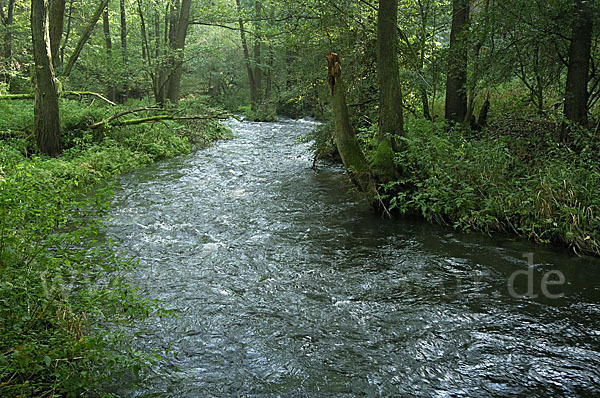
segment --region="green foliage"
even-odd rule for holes
[[[600,254],[600,199],[596,192],[600,182],[600,169],[596,150],[587,146],[576,152],[567,150],[563,145],[549,143],[543,147],[537,147],[534,138],[516,144],[512,137],[487,137],[476,140],[459,131],[447,131],[445,126],[420,120],[409,120],[404,142],[405,150],[397,155],[396,162],[402,170],[402,177],[386,186],[392,209],[403,215],[419,215],[431,222],[448,224],[460,230],[495,231],[512,231],[541,243],[555,243],[568,246],[577,251]]]
[[[108,208],[111,195],[110,185],[102,188],[94,184],[157,159],[188,152],[190,148],[188,137],[203,137],[204,142],[226,136],[229,130],[216,121],[203,121],[202,126],[170,122],[105,129],[93,135],[86,126],[105,117],[108,109],[64,100],[62,110],[64,133],[70,147],[58,158],[41,158],[30,154],[31,138],[16,130],[5,133],[0,141],[0,396],[61,396],[100,395],[108,383],[134,375],[153,358],[131,350],[126,336],[113,327],[153,314],[166,315],[160,304],[140,297],[134,288],[123,281],[123,272],[135,265],[134,261],[116,256],[112,243],[101,237],[102,219]],[[17,115],[26,115],[30,109],[29,104],[19,101],[11,104],[9,118],[16,128],[26,126],[26,121],[19,125]],[[104,325],[113,324],[109,331]]]
[[[26,159],[4,142],[0,142],[2,172],[0,186],[0,396],[35,396],[48,394],[60,396],[96,391],[101,384],[126,371],[136,371],[142,358],[141,354],[121,349],[124,343],[120,335],[98,328],[103,322],[129,319],[152,312],[155,305],[139,298],[133,289],[122,281],[119,273],[131,264],[117,258],[109,243],[99,243],[100,218],[109,205],[110,189],[99,190],[89,200],[76,200],[78,180],[65,178],[62,169],[63,163],[52,160]]]
[[[0,113],[2,116],[0,119],[0,131],[5,135],[12,135],[18,132],[32,132],[34,123],[33,116],[33,101],[29,100],[18,100],[14,101],[0,101]]]
[[[301,141],[310,143],[310,147],[309,149],[312,153],[315,160],[319,160],[323,159],[330,160],[341,161],[333,138],[335,126],[333,120],[320,125],[309,133],[301,137]]]
[[[251,121],[262,122],[273,122],[278,120],[275,108],[267,105],[263,105],[258,110],[254,111],[251,110],[245,113],[247,119]]]
[[[397,178],[397,171],[394,159],[395,157],[393,149],[391,144],[391,140],[389,138],[382,141],[372,153],[370,161],[370,166],[381,181],[391,181]]]

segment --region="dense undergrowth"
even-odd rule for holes
[[[429,222],[449,225],[458,230],[491,232],[497,231],[515,233],[537,242],[567,246],[576,252],[600,255],[600,137],[592,132],[582,129],[573,132],[574,142],[568,146],[557,142],[556,135],[557,124],[544,119],[504,119],[493,124],[487,131],[475,132],[449,128],[445,122],[432,122],[411,117],[406,121],[403,151],[396,155],[395,161],[401,176],[382,187],[381,192],[391,211],[397,215],[423,217]],[[320,158],[329,156],[334,148],[329,125],[325,124],[309,137],[313,142],[313,150]],[[376,152],[375,135],[377,126],[359,129],[356,136],[372,162]]]
[[[511,231],[540,243],[551,243],[567,246],[578,252],[600,254],[600,173],[599,140],[584,130],[578,131],[575,145],[569,147],[557,143],[551,131],[532,131],[522,136],[482,133],[476,136],[457,130],[448,131],[438,124],[432,131],[430,123],[422,122],[409,123],[405,144],[405,150],[397,155],[396,161],[401,170],[401,178],[387,186],[388,190],[395,193],[390,199],[391,206],[401,214],[417,214],[432,222],[448,224],[460,230],[497,231]]]
[[[97,395],[122,377],[134,375],[151,357],[132,351],[117,325],[153,313],[164,314],[159,304],[138,296],[135,287],[127,284],[120,275],[128,268],[135,265],[134,261],[117,257],[111,242],[101,237],[102,217],[108,208],[111,195],[110,177],[159,159],[189,152],[193,145],[201,146],[215,139],[228,137],[230,131],[217,122],[205,120],[193,123],[166,122],[109,128],[93,132],[87,126],[109,116],[116,109],[62,100],[61,111],[65,151],[58,159],[35,156],[32,135],[33,115],[31,102],[1,102],[0,138],[0,396],[52,396]]]

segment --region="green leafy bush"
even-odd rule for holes
[[[70,395],[97,390],[101,384],[122,373],[136,371],[143,358],[141,354],[120,349],[125,343],[118,334],[98,329],[101,324],[148,314],[157,307],[140,297],[120,278],[120,273],[131,264],[116,257],[110,243],[100,243],[98,236],[101,227],[100,218],[108,207],[110,190],[98,190],[95,196],[85,200],[77,200],[76,180],[57,172],[61,168],[59,162],[21,157],[0,141],[2,171],[0,185],[0,396]]]
[[[507,137],[483,136],[477,139],[459,130],[447,130],[442,124],[431,126],[431,122],[420,120],[408,120],[404,144],[405,150],[397,155],[396,162],[401,172],[402,177],[386,186],[391,208],[403,215],[416,214],[431,222],[448,224],[462,230],[495,231],[512,231],[541,243],[554,243],[568,246],[577,251],[600,254],[600,197],[596,194],[600,183],[600,169],[597,152],[585,147],[576,152],[549,139],[542,147],[536,145],[534,136],[522,141]],[[594,140],[584,140],[589,144]]]

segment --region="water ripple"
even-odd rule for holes
[[[597,259],[576,258],[560,250],[544,248],[504,236],[463,235],[415,221],[381,221],[354,194],[340,166],[322,164],[313,172],[307,146],[296,140],[317,124],[308,120],[273,123],[230,122],[237,137],[204,151],[158,163],[122,177],[106,232],[128,254],[140,259],[139,267],[128,276],[147,295],[164,301],[179,316],[151,320],[131,326],[137,348],[163,354],[163,358],[145,377],[138,391],[123,391],[122,395],[163,397],[232,396],[300,397],[403,396],[454,397],[494,396],[597,396],[600,392],[600,274]],[[545,271],[558,270],[565,274],[564,298],[512,298],[506,284],[513,272],[528,269],[524,252],[534,252],[536,290]]]

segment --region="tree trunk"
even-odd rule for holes
[[[108,8],[107,6],[104,10],[103,15],[103,31],[105,39],[106,51],[108,56],[112,56],[112,41],[110,33],[109,16]]]
[[[181,5],[175,44],[175,62],[173,70],[170,77],[170,83],[168,89],[167,98],[174,104],[179,103],[181,79],[183,70],[184,53],[185,43],[189,21],[191,4],[191,0],[182,0]]]
[[[159,12],[155,10],[154,17],[154,40],[155,38],[154,47],[155,69],[156,82],[155,95],[157,104],[164,104],[166,97],[166,89],[165,84],[167,73],[167,65],[163,57],[162,58],[164,48],[161,40],[160,17]]]
[[[593,25],[593,16],[592,11],[589,5],[590,1],[582,0],[575,0],[575,17],[573,21],[572,35],[569,53],[569,59],[565,94],[564,111],[564,115],[567,120],[574,124],[584,126],[588,125],[587,110],[588,92],[587,87],[588,83],[591,43],[591,37]],[[568,126],[564,125],[561,129],[561,140],[564,142],[568,141]]]
[[[34,118],[34,128],[39,151],[50,156],[57,156],[61,150],[58,97],[55,81],[54,71],[50,52],[50,41],[48,11],[49,7],[48,0],[32,0],[31,13],[31,21],[32,39],[35,67],[35,95]]]
[[[138,12],[140,19],[140,31],[142,42],[141,50],[142,60],[146,60],[148,57],[147,58],[148,46],[148,41],[145,24],[144,16],[142,6],[142,0],[138,0],[137,3],[138,7]]]
[[[240,14],[238,22],[239,23],[241,40],[243,49],[244,59],[248,76],[250,89],[250,94],[251,110],[256,111],[257,102],[258,94],[256,88],[254,71],[252,69],[248,46],[245,34],[245,31],[242,16],[242,11],[241,7],[240,0],[236,0],[237,7]]]
[[[124,64],[127,64],[128,60],[127,49],[127,32],[126,11],[125,0],[120,0],[120,30],[121,48],[122,56]]]
[[[96,24],[104,10],[107,6],[109,0],[101,0],[99,5],[92,16],[77,45],[73,53],[69,59],[62,74],[63,77],[68,77],[72,71],[72,69],[80,54],[84,46],[90,37]]]
[[[265,90],[265,100],[268,101],[270,100],[272,93],[273,83],[273,79],[274,53],[273,46],[270,44],[268,47],[269,58],[268,63],[268,69],[266,77]]]
[[[180,12],[180,5],[178,0],[169,0],[168,5],[166,25],[168,25],[168,33],[165,32],[167,37],[165,39],[168,44],[169,52],[167,63],[167,67],[168,71],[165,84],[168,90],[171,83],[172,71],[174,70],[176,62],[175,57],[178,24],[178,20]]]
[[[4,37],[4,57],[9,60],[12,58],[12,27],[14,20],[14,12],[15,0],[9,0],[7,6],[6,15],[4,21],[4,26],[6,30]]]
[[[74,0],[71,0],[69,4],[69,9],[67,17],[67,23],[64,40],[63,39],[62,44],[60,47],[60,63],[61,65],[64,61],[64,51],[67,43],[70,36],[72,22],[72,18],[73,4]]]
[[[260,108],[263,99],[262,86],[262,80],[263,74],[261,64],[261,40],[262,42],[261,33],[261,25],[260,21],[262,8],[260,0],[255,0],[255,16],[256,20],[255,25],[256,26],[253,56],[254,56],[254,78],[256,97],[255,99],[256,103],[256,109]]]
[[[361,149],[357,141],[356,136],[350,123],[349,115],[346,102],[345,89],[341,74],[340,56],[335,53],[328,53],[326,57],[328,61],[328,76],[332,99],[332,103],[335,126],[334,140],[339,153],[345,168],[351,177],[353,181],[367,196],[370,203],[373,204],[377,195],[375,184],[370,175],[369,166]]]
[[[425,87],[420,88],[421,94],[421,98],[423,109],[423,117],[428,120],[432,120],[432,118],[430,110],[428,98],[427,91]]]
[[[397,138],[403,135],[403,125],[402,96],[398,72],[397,41],[397,0],[380,0],[377,21],[378,60],[377,69],[380,96],[379,105],[379,126],[378,139],[380,143],[389,137],[393,148],[397,152],[399,144]]]
[[[467,112],[467,95],[466,91],[467,73],[467,46],[465,41],[461,40],[461,34],[466,27],[468,21],[470,0],[453,0],[453,12],[448,63],[445,109],[445,119],[459,123],[464,123]]]
[[[66,1],[64,0],[51,0],[49,14],[49,24],[50,44],[53,66],[55,70],[59,65],[60,60],[59,55],[60,42],[63,34],[63,25]]]
[[[489,96],[489,92],[488,95],[480,111],[476,124],[477,129],[480,130],[488,125],[487,124],[487,119],[490,106]]]
[[[419,62],[417,70],[424,76],[426,72],[424,67],[425,63],[427,39],[427,32],[429,9],[430,6],[424,7],[424,3],[420,1],[418,2],[419,8],[419,13],[421,24],[420,28],[421,32],[420,36]],[[428,120],[432,120],[429,103],[426,83],[423,76],[419,84],[419,88],[424,118]]]
[[[4,27],[5,31],[4,38],[3,55],[8,64],[6,71],[0,74],[0,78],[9,84],[9,89],[11,93],[13,91],[10,83],[11,79],[10,71],[12,68],[12,27],[14,20],[14,12],[15,0],[9,0],[6,11],[6,15],[2,14],[2,20]],[[4,5],[0,3],[0,7],[3,7]]]
[[[143,11],[143,7],[142,0],[137,0],[138,13],[140,20],[140,25],[142,44],[142,50],[141,54],[142,56],[142,60],[147,63],[149,73],[152,83],[153,93],[155,97],[156,102],[160,104],[160,100],[158,96],[158,91],[157,89],[158,85],[157,78],[154,73],[152,69],[152,57],[150,49],[144,14]]]
[[[103,31],[105,39],[106,51],[109,62],[112,63],[112,41],[110,33],[108,5],[103,12]],[[116,95],[115,85],[111,82],[109,82],[107,88],[107,96],[111,101],[115,101]]]

